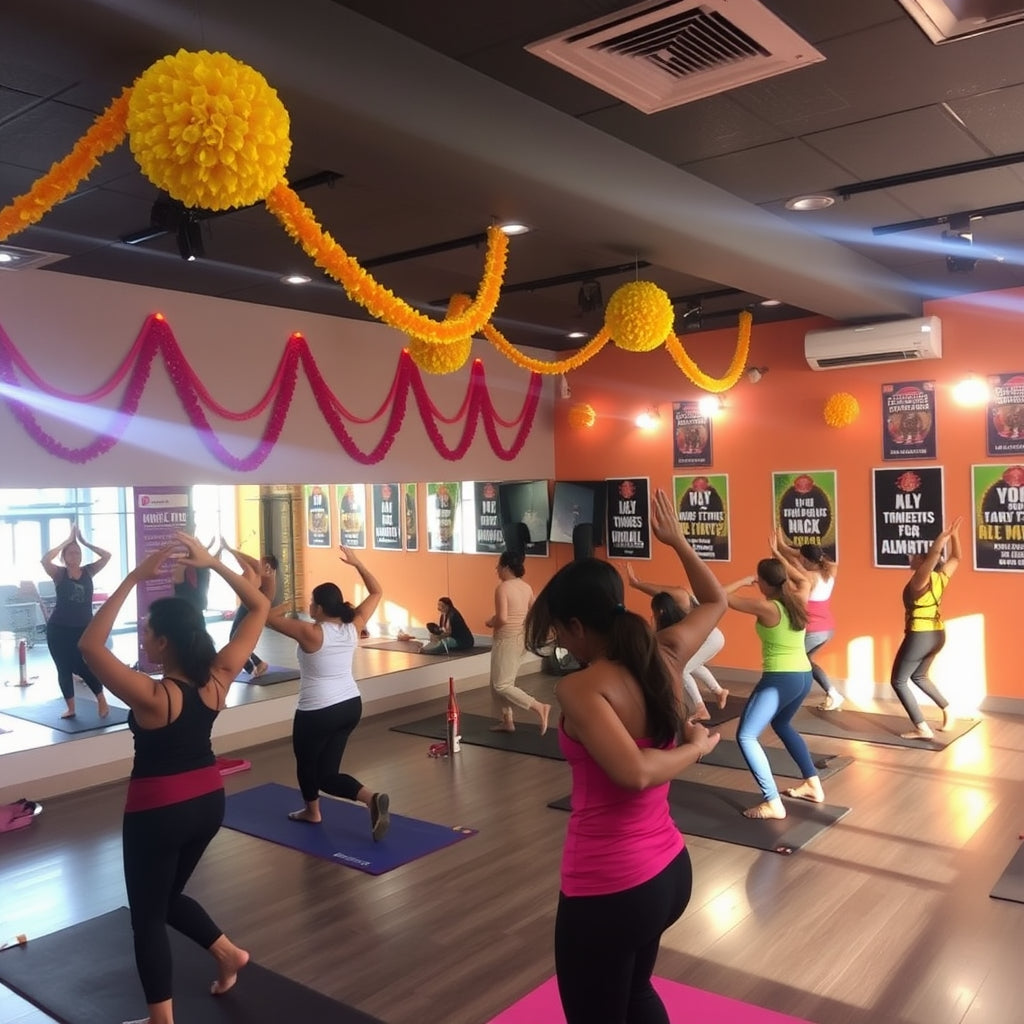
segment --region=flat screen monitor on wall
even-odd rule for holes
[[[531,545],[541,543],[547,545],[550,511],[547,480],[534,481],[504,482],[498,484],[499,502],[502,525],[518,523],[523,523],[529,531]]]
[[[606,515],[606,485],[604,481],[555,481],[554,488],[550,541],[562,543],[572,543],[574,527],[581,524],[591,524],[593,528],[593,543],[599,546],[604,544],[604,527]]]

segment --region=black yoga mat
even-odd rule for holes
[[[1024,903],[1024,844],[1018,849],[989,895],[993,898],[1020,903]]]
[[[847,807],[783,798],[788,816],[781,820],[752,820],[744,817],[742,811],[760,802],[760,794],[755,791],[740,791],[678,779],[670,783],[669,801],[673,819],[684,835],[693,835],[782,854],[794,853],[849,812]],[[547,805],[560,810],[570,810],[570,797],[564,797]]]
[[[95,704],[78,698],[76,702],[76,717],[71,719],[60,719],[66,710],[66,704],[62,698],[38,704],[0,708],[0,714],[27,721],[66,733],[73,734],[105,729],[112,726],[124,725],[127,721],[128,713],[126,709],[111,704],[107,718],[99,718]]]
[[[707,765],[748,770],[737,742],[722,738],[710,754],[704,755],[701,760],[702,764]],[[773,775],[800,780],[802,776],[798,767],[785,749],[775,747],[763,746]],[[812,751],[811,757],[821,779],[830,777],[853,762],[853,757],[816,753]]]
[[[252,676],[248,673],[243,673],[236,677],[235,681],[249,685],[266,686],[300,679],[300,674],[298,668],[282,668],[275,666],[271,666],[259,676]]]
[[[122,908],[40,938],[30,935],[28,943],[0,952],[0,981],[49,1015],[66,1024],[109,1024],[147,1018],[147,1007],[135,969],[129,911]],[[329,1021],[333,1024],[381,1024],[379,1019],[340,1003],[252,962],[241,972],[236,986],[222,997],[213,997],[208,990],[216,975],[211,955],[169,928],[174,965],[174,1019],[192,1024],[277,1024],[281,1021]]]
[[[708,700],[706,706],[712,718],[702,722],[706,727],[711,728],[738,717],[742,714],[747,702],[746,696],[735,696],[730,693],[724,708],[719,708],[715,700]]]
[[[414,640],[408,641],[393,639],[389,640],[381,639],[377,640],[363,641],[360,646],[364,648],[405,653],[418,654],[422,653],[420,649],[421,643],[426,641]],[[490,652],[490,644],[482,643],[478,640],[474,648],[443,652],[434,652],[427,655],[441,659],[450,659]]]
[[[815,708],[802,706],[793,720],[793,726],[802,734],[822,736],[886,745],[938,751],[945,749],[948,745],[968,732],[978,724],[978,719],[957,719],[950,730],[943,732],[936,731],[932,739],[905,739],[899,733],[912,730],[912,724],[907,716],[886,715],[844,708],[838,711],[825,711]]]
[[[536,717],[531,713],[524,713],[523,720],[517,722],[515,732],[490,732],[490,726],[497,724],[496,719],[472,714],[462,714],[460,718],[460,730],[463,744],[480,746],[560,760],[564,760],[558,745],[556,711],[553,707],[547,733],[541,737]],[[446,716],[443,712],[427,718],[391,727],[392,731],[440,740],[448,738]]]

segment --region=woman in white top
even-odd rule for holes
[[[645,583],[637,577],[631,563],[627,563],[627,575],[630,586],[651,597],[652,622],[659,645],[677,660],[678,631],[669,628],[683,621],[698,603],[686,589],[677,586]],[[681,681],[686,704],[685,715],[699,721],[711,720],[711,715],[697,686],[698,677],[715,698],[718,707],[724,710],[730,691],[720,685],[705,663],[720,653],[726,641],[721,630],[715,625],[697,650],[682,664]]]
[[[368,596],[357,606],[345,601],[338,585],[326,582],[314,588],[308,611],[312,622],[289,619],[284,604],[271,610],[266,626],[298,641],[298,659],[301,679],[298,703],[293,722],[293,748],[296,760],[297,777],[305,808],[289,813],[290,820],[315,824],[321,822],[320,792],[365,804],[369,809],[373,840],[381,840],[389,827],[389,799],[387,793],[373,792],[354,777],[338,771],[348,739],[361,719],[362,699],[351,668],[359,636],[383,595],[378,581],[350,549],[342,546],[340,560],[356,569],[366,587]]]
[[[519,665],[525,650],[524,621],[534,599],[533,589],[522,579],[525,572],[524,557],[520,552],[505,551],[500,555],[496,569],[500,581],[495,591],[495,613],[485,623],[494,633],[490,665],[490,682],[494,704],[501,717],[499,723],[491,727],[492,731],[515,732],[514,706],[538,714],[542,736],[547,730],[550,705],[538,701],[515,685]]]

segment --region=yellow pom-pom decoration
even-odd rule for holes
[[[411,357],[418,367],[428,373],[436,375],[442,375],[454,372],[462,368],[469,358],[472,346],[472,337],[446,344],[410,339],[408,350]]]
[[[621,285],[610,298],[605,311],[605,325],[611,336],[615,345],[628,351],[641,352],[651,351],[663,343],[672,331],[674,323],[674,311],[668,295],[664,290],[650,282],[636,281]]]
[[[823,412],[825,422],[832,428],[842,428],[850,425],[858,418],[860,410],[858,401],[852,394],[844,392],[832,394],[826,401]]]
[[[276,92],[258,72],[227,54],[179,50],[175,55],[162,58],[145,71],[133,85],[127,122],[131,150],[146,178],[188,207],[219,210],[250,205],[264,199],[273,187],[284,179],[291,149],[289,115]]]
[[[586,429],[592,427],[596,421],[596,413],[592,406],[586,403],[577,403],[570,407],[568,414],[568,421],[570,426],[575,429]]]

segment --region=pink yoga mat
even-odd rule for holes
[[[655,977],[653,983],[664,1002],[672,1023],[698,1021],[702,1024],[811,1024],[804,1020],[664,979]],[[553,977],[493,1019],[489,1024],[565,1024],[557,989],[556,981]]]

